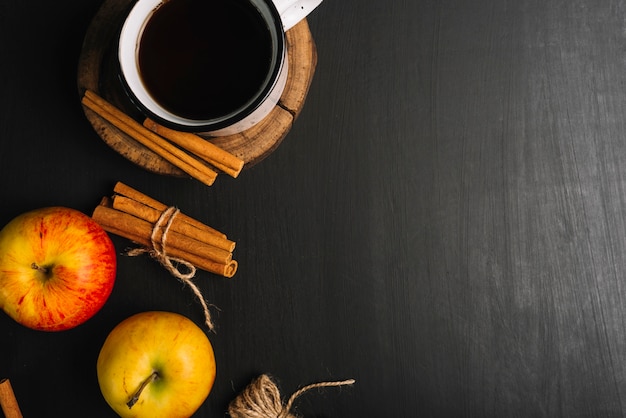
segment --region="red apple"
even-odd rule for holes
[[[77,210],[63,207],[51,207],[33,210],[18,216],[9,222],[0,232],[0,306],[9,316],[22,325],[36,330],[59,331],[73,328],[85,322],[101,309],[112,291],[116,274],[116,253],[113,243],[101,226],[88,216]]]

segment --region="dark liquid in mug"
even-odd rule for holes
[[[272,53],[272,40],[266,23],[258,10],[247,0],[170,0],[162,5],[153,15],[146,26],[142,35],[138,54],[140,74],[147,89],[159,104],[174,114],[191,119],[214,119],[228,114],[238,109],[260,91],[270,69]]]

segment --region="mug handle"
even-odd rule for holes
[[[284,31],[288,30],[304,18],[320,4],[323,0],[272,0],[281,15]]]

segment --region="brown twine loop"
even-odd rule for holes
[[[285,405],[282,404],[280,391],[276,385],[268,375],[261,375],[245,388],[243,392],[230,403],[228,411],[231,418],[296,418],[290,411],[295,400],[304,393],[309,390],[317,388],[351,385],[355,383],[354,379],[332,382],[322,382],[311,384],[300,389],[293,394]]]
[[[168,256],[166,250],[166,242],[170,228],[174,219],[181,211],[175,207],[169,207],[163,211],[153,228],[150,239],[151,239],[152,249],[138,248],[128,250],[126,254],[129,256],[137,256],[141,254],[147,253],[156,260],[170,272],[175,277],[185,284],[190,287],[201,303],[205,317],[205,323],[212,332],[214,327],[208,306],[200,290],[192,280],[196,273],[196,267],[187,261],[182,259]],[[187,274],[182,272],[180,266],[184,266],[187,270]],[[158,233],[161,228],[164,229],[159,240]],[[174,262],[179,265],[175,267]]]

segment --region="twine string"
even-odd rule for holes
[[[128,250],[126,254],[129,256],[137,256],[141,254],[147,253],[164,267],[175,277],[190,288],[199,300],[203,310],[206,324],[211,331],[215,329],[208,306],[203,295],[198,287],[192,280],[196,273],[196,267],[191,263],[185,260],[178,258],[168,256],[166,249],[166,243],[173,220],[181,211],[177,208],[172,206],[163,211],[154,226],[150,237],[152,248],[150,249],[140,247]],[[159,239],[159,232],[162,228],[163,230]],[[182,268],[187,269],[184,273]]]
[[[355,383],[355,379],[349,379],[342,381],[338,381],[320,382],[308,385],[296,391],[289,399],[284,409],[283,415],[282,414],[280,418],[289,416],[288,415],[284,415],[290,411],[295,400],[300,396],[306,392],[312,389],[330,387],[335,387],[342,386],[351,385]]]
[[[332,387],[351,385],[355,383],[354,379],[339,381],[320,382],[305,386],[293,393],[285,405],[282,404],[280,391],[277,386],[268,375],[265,374],[260,376],[244,389],[242,393],[230,403],[228,411],[231,418],[295,418],[295,415],[290,412],[294,402],[297,398],[309,390],[317,388]]]

